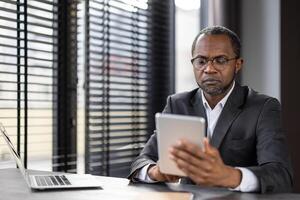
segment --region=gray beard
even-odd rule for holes
[[[232,84],[235,79],[235,76],[234,76],[230,83],[227,85],[223,87],[208,87],[205,85],[201,85],[198,83],[197,83],[200,88],[206,93],[212,96],[215,96],[220,95],[226,93],[229,88],[230,88]]]
[[[224,86],[223,88],[221,87],[216,87],[210,88],[212,87],[206,87],[205,85],[201,86],[198,84],[201,89],[206,93],[212,96],[216,96],[224,93],[229,88],[226,86],[227,89],[226,90]]]

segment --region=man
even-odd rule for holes
[[[219,26],[203,29],[195,39],[192,46],[192,61],[194,73],[199,88],[192,91],[173,95],[168,97],[167,104],[163,112],[204,117],[207,122],[207,139],[203,139],[204,148],[200,148],[189,141],[181,140],[170,149],[170,157],[176,162],[177,166],[187,174],[188,178],[187,182],[200,185],[223,187],[240,192],[289,192],[292,187],[292,170],[285,142],[285,136],[281,129],[280,104],[275,98],[260,94],[245,86],[240,86],[235,80],[236,75],[242,67],[243,61],[240,55],[240,41],[237,35],[226,28]],[[158,159],[156,134],[153,134],[138,157],[133,163],[130,175],[131,179],[147,182],[170,182],[177,181],[179,177],[161,173],[156,163]]]

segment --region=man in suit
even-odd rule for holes
[[[292,171],[284,134],[281,127],[280,103],[276,99],[256,92],[248,87],[239,85],[235,80],[236,75],[242,67],[243,61],[240,55],[240,41],[237,35],[225,27],[216,26],[203,29],[195,39],[192,46],[192,63],[195,77],[199,88],[192,91],[172,95],[168,97],[166,106],[163,112],[178,114],[205,117],[207,124],[207,138],[203,140],[204,148],[200,148],[190,141],[181,140],[170,149],[170,156],[180,169],[184,171],[188,178],[185,182],[201,185],[223,187],[240,192],[289,192],[292,187]],[[170,182],[177,181],[179,177],[161,173],[157,164],[158,156],[156,134],[153,134],[140,154],[133,163],[131,168],[130,179],[146,182]]]

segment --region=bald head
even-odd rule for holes
[[[195,48],[195,47],[197,43],[200,36],[205,35],[224,35],[228,37],[230,39],[233,50],[236,56],[236,57],[240,57],[240,51],[241,45],[239,37],[232,31],[222,26],[211,26],[213,27],[208,27],[204,29],[201,30],[195,38],[193,42],[191,52],[193,56]]]

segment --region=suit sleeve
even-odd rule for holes
[[[260,187],[261,193],[274,192],[290,192],[292,188],[293,182],[292,168],[287,148],[285,135],[281,127],[281,113],[280,104],[277,100],[272,98],[267,100],[264,105],[258,119],[256,130],[257,144],[256,149],[258,166],[248,167],[258,178],[260,183]]]
[[[155,130],[139,155],[133,162],[131,166],[130,173],[127,178],[132,180],[135,176],[135,175],[140,169],[149,164],[156,164],[157,160],[158,160],[157,143],[156,131]],[[171,97],[169,96],[167,99],[167,103],[163,111],[163,113],[172,113]]]

